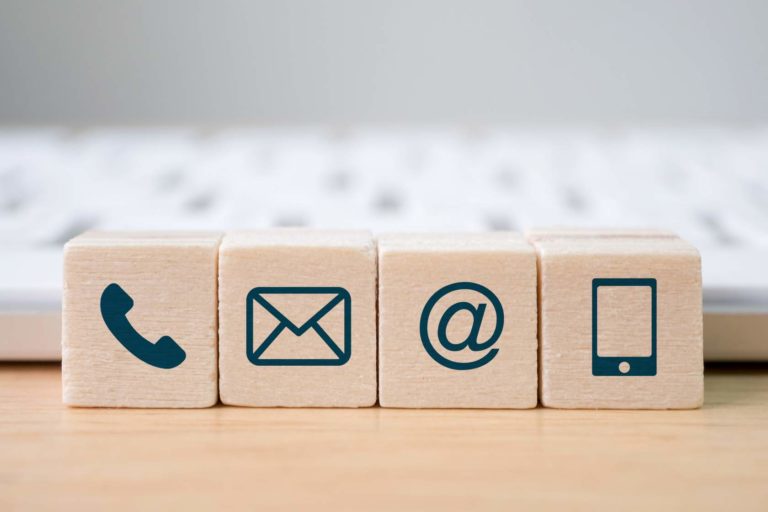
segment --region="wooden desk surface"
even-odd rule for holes
[[[541,409],[524,411],[253,409],[220,406],[202,410],[150,410],[68,409],[60,403],[60,371],[57,365],[0,364],[0,510],[35,508],[123,508],[204,509],[217,508],[309,510],[434,509],[445,510],[533,508],[559,510],[591,509],[768,510],[768,367],[732,367],[707,370],[705,408],[694,411],[564,411]]]

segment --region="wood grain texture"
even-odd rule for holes
[[[304,407],[366,407],[376,404],[376,252],[372,235],[366,232],[316,231],[288,229],[259,232],[229,233],[223,240],[220,251],[219,307],[220,329],[220,393],[222,402],[230,405]],[[340,287],[348,292],[351,300],[351,358],[342,366],[256,366],[246,356],[246,309],[249,292],[258,287]],[[285,329],[269,347],[269,351],[275,351],[271,358],[302,359],[315,358],[330,359],[333,355],[312,329],[298,336]],[[303,322],[329,302],[330,296],[319,302],[308,296],[271,294],[270,299],[287,318]],[[254,348],[258,346],[279,323],[274,316],[260,309],[253,309]],[[340,304],[320,320],[321,327],[338,343],[344,338],[344,311]]]
[[[72,406],[134,407],[209,407],[218,401],[217,372],[217,334],[216,311],[217,258],[220,235],[215,233],[112,233],[90,232],[73,239],[65,246],[62,331],[63,401]],[[166,335],[174,339],[186,352],[186,359],[177,368],[165,369],[153,367],[138,359],[116,340],[106,326],[100,312],[100,296],[110,283],[117,283],[135,301],[127,317],[141,335],[153,342]]]
[[[765,511],[768,495],[768,365],[707,370],[704,408],[680,411],[496,410],[313,409],[255,409],[220,406],[197,410],[103,409],[66,408],[60,403],[61,383],[58,365],[0,365],[0,510],[324,510],[333,511],[414,510],[535,510],[550,511],[634,510]]]
[[[700,258],[696,249],[675,236],[613,236],[570,236],[532,237],[539,255],[540,349],[540,399],[544,406],[568,408],[695,408],[701,405],[703,397],[702,303]],[[596,278],[654,278],[657,283],[657,370],[656,376],[593,376],[592,368],[592,281]],[[601,315],[607,317],[605,334],[612,338],[610,352],[616,354],[622,353],[635,354],[638,334],[647,332],[651,314],[641,315],[626,313],[639,307],[625,295],[605,296],[607,303]],[[621,309],[621,316],[612,316],[611,308]],[[622,338],[620,333],[622,326],[627,334]]]
[[[513,234],[461,235],[392,235],[379,237],[379,402],[384,407],[408,407],[529,408],[537,405],[536,318],[536,259],[534,250],[522,237]],[[499,320],[489,299],[475,290],[454,290],[436,302],[429,316],[428,330],[432,347],[440,356],[452,361],[464,363],[476,361],[492,350],[498,351],[493,359],[479,368],[459,370],[440,364],[427,352],[420,336],[420,321],[427,302],[440,288],[460,282],[470,282],[483,285],[499,299],[503,314],[503,330],[495,344],[481,351],[464,350],[448,351],[438,342],[437,327],[449,307],[463,301],[475,308],[485,305],[484,315],[475,319],[467,310],[450,317],[446,331],[448,342],[459,343],[469,337],[475,323],[479,324],[477,342],[488,341]]]

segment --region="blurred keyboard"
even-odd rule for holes
[[[87,228],[121,229],[166,228],[214,229],[283,226],[366,228],[377,230],[517,230],[540,225],[658,227],[675,230],[700,247],[768,248],[768,130],[586,131],[425,130],[353,131],[271,129],[205,132],[190,130],[118,130],[74,131],[54,130],[0,131],[0,243],[4,247],[58,247],[75,234]]]
[[[546,226],[658,228],[675,231],[701,249],[704,261],[705,309],[710,312],[768,313],[768,131],[768,127],[618,130],[406,129],[367,129],[283,128],[206,130],[186,129],[0,129],[0,310],[57,309],[60,280],[60,248],[66,240],[87,229],[240,229],[285,226],[421,231],[521,230]]]

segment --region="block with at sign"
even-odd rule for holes
[[[376,252],[372,236],[366,232],[317,231],[287,229],[270,231],[231,233],[226,235],[220,249],[219,305],[220,325],[220,397],[224,404],[251,406],[362,407],[375,405],[376,399]]]
[[[542,404],[549,407],[572,408],[645,408],[653,409],[694,408],[701,406],[703,398],[702,304],[700,257],[696,249],[679,238],[661,233],[655,237],[650,233],[640,236],[630,232],[625,237],[615,232],[608,237],[597,234],[537,236],[535,232],[530,235],[538,251],[540,274],[540,394]]]
[[[217,403],[217,259],[220,233],[187,233],[89,232],[71,240],[65,245],[64,264],[62,357],[63,400],[66,404],[76,406],[136,407],[208,407]]]
[[[537,339],[536,259],[534,249],[518,234],[491,234],[386,235],[379,238],[379,398],[383,407],[442,408],[531,408],[537,405]]]

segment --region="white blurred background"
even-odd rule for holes
[[[292,226],[386,230],[521,230],[538,226],[645,227],[675,230],[711,254],[708,249],[768,251],[768,3],[759,1],[555,0],[533,1],[203,1],[1,0],[0,17],[0,242],[4,248],[56,248],[84,229],[226,229]]]
[[[768,3],[760,0],[397,0],[391,1],[317,0],[200,0],[130,0],[1,0],[0,9],[0,118],[3,123],[106,124],[359,123],[554,123],[559,124],[756,123],[768,119]]]

